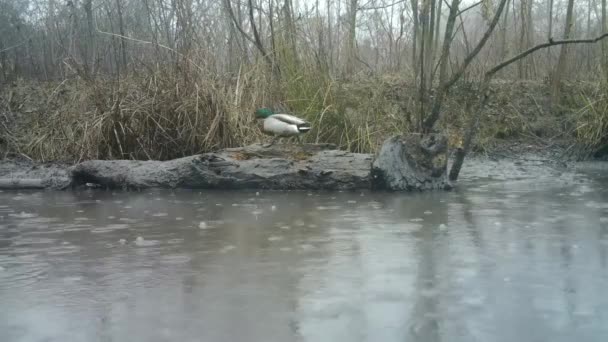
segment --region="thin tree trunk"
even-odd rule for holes
[[[434,47],[435,47],[434,41],[435,33],[435,27],[436,5],[436,0],[430,0],[430,21],[427,28],[427,41],[426,45],[427,51],[428,61],[426,64],[427,69],[425,73],[426,73],[428,79],[427,83],[429,87],[432,87],[433,81],[433,71],[435,55]]]
[[[587,34],[586,32],[587,37],[591,37],[591,17],[592,5],[591,0],[588,0],[587,24],[587,30],[586,28]],[[592,69],[591,60],[592,60],[591,51],[592,53],[592,48],[591,46],[587,46],[586,53],[587,67],[587,71],[590,75]]]
[[[602,65],[604,73],[604,81],[608,81],[608,42],[602,40],[601,46],[602,58],[601,56]],[[604,33],[608,31],[607,22],[607,11],[606,0],[602,0],[601,5],[601,33]]]
[[[86,0],[83,5],[86,14],[87,22],[87,30],[88,40],[85,44],[84,63],[85,72],[90,78],[93,73],[95,61],[95,53],[96,45],[95,47],[94,27],[92,7],[92,0]]]
[[[329,68],[330,71],[333,70],[333,44],[332,25],[331,20],[332,22],[331,7],[332,0],[327,0],[326,7],[327,5],[327,32],[328,30],[327,39],[327,43],[328,47],[327,48],[328,52]]]
[[[417,49],[418,42],[419,24],[418,0],[411,0],[412,11],[413,15],[413,37],[412,42],[413,40],[412,47],[412,64],[414,71],[415,79],[417,79],[419,75],[418,74]],[[602,0],[605,1],[607,0]]]
[[[506,55],[508,54],[507,43],[507,28],[508,24],[509,8],[509,0],[506,5],[505,12],[503,19],[503,22],[501,30],[501,38],[500,59],[501,59]]]
[[[549,0],[548,3],[548,30],[547,39],[548,41],[552,39],[553,37],[553,4],[554,0]],[[547,63],[549,64],[551,60],[551,47],[547,48]]]
[[[448,78],[448,66],[450,58],[450,47],[451,47],[456,18],[459,14],[459,10],[460,0],[452,0],[449,14],[446,25],[441,55],[440,59],[439,78],[440,87],[438,96],[435,100],[433,110],[425,122],[422,113],[419,122],[421,130],[429,131],[432,127],[437,119],[433,119],[435,110],[437,110],[437,118],[439,114],[439,109],[442,105],[443,87]],[[423,102],[424,88],[424,75],[421,76],[421,103]],[[421,104],[421,112],[424,110],[424,106]],[[421,63],[423,63],[424,56],[421,56]],[[423,25],[423,31],[425,26]],[[432,120],[432,122],[428,121],[428,120]]]
[[[520,5],[520,19],[521,27],[520,31],[519,50],[522,51],[526,50],[527,46],[526,41],[527,43],[527,32],[528,28],[527,15],[527,4],[529,0],[521,0]],[[528,77],[527,72],[526,60],[523,59],[518,62],[518,73],[519,79],[524,79]]]
[[[117,11],[119,24],[119,31],[121,36],[120,40],[121,44],[121,51],[122,63],[123,69],[126,69],[127,63],[127,54],[126,47],[125,32],[123,18],[121,0],[116,0]]]
[[[567,67],[567,63],[568,45],[562,45],[557,65],[554,72],[552,82],[552,88],[551,92],[552,96],[552,104],[556,105],[560,95],[560,89],[561,79]],[[563,39],[570,39],[571,34],[573,25],[573,20],[574,0],[568,0],[568,3],[566,17],[566,22],[564,32]]]
[[[293,62],[298,66],[298,56],[297,52],[296,41],[297,35],[296,28],[293,16],[293,6],[291,0],[285,0],[283,9],[286,22],[287,31],[286,29],[287,37],[287,41],[291,49],[291,55],[293,58]]]
[[[435,54],[437,53],[440,39],[440,33],[441,25],[440,27],[441,22],[442,6],[443,2],[442,0],[438,0],[436,16],[435,30],[433,31],[435,32],[434,43],[433,52],[434,50]]]
[[[423,123],[425,115],[426,87],[427,74],[426,76],[427,66],[426,47],[428,31],[430,9],[429,6],[429,0],[425,0],[420,14],[421,27],[420,48],[420,55],[419,64],[420,72],[419,79],[420,77],[419,94],[419,108],[418,127],[421,132],[423,129]]]
[[[534,28],[532,12],[534,0],[528,0],[526,12],[526,23],[527,21],[526,28],[527,26],[526,35],[526,49],[533,45]],[[527,70],[528,76],[536,77],[536,65],[535,56],[533,55],[529,57],[528,72]]]
[[[345,70],[348,75],[352,74],[354,70],[354,66],[356,58],[356,28],[357,12],[358,0],[350,0],[349,13],[348,27],[347,50],[347,59],[346,63]]]

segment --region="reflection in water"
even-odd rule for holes
[[[466,190],[431,194],[382,194],[358,193],[149,191],[145,192],[2,192],[0,200],[0,341],[427,341],[604,341],[608,335],[607,263],[608,241],[608,183],[604,180],[585,180],[572,185],[551,187],[522,181],[470,184]]]

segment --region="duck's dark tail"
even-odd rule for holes
[[[297,125],[298,131],[302,133],[305,133],[311,130],[311,126],[310,123],[304,123]]]

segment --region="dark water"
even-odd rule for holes
[[[0,341],[387,341],[608,341],[608,178],[581,175],[558,185],[530,180],[475,181],[452,193],[401,194],[274,192],[181,192],[159,191],[135,193],[89,192],[0,192]]]

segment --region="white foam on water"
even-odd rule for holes
[[[608,209],[608,202],[603,202],[603,203],[592,201],[588,201],[590,202],[585,203],[586,206],[591,208],[598,209]]]
[[[168,216],[168,213],[160,212],[158,212],[151,215],[154,217],[164,217]]]
[[[105,233],[112,232],[118,230],[127,229],[129,226],[126,224],[112,224],[102,227],[98,227],[91,230],[91,233],[97,234],[101,233]]]
[[[317,206],[316,209],[319,210],[325,211],[326,210],[338,210],[342,208],[341,206]]]
[[[439,229],[442,230],[447,230],[447,225],[442,223],[442,224],[439,225]]]
[[[272,205],[271,208],[272,211],[276,211],[277,209],[278,208],[274,205]]]
[[[142,236],[138,236],[135,240],[135,245],[141,247],[146,247],[158,245],[160,242],[157,240],[145,240]]]
[[[169,255],[167,256],[163,256],[160,260],[162,264],[168,264],[172,265],[177,264],[183,264],[188,262],[191,261],[191,257],[190,257],[186,255]]]
[[[287,225],[284,225],[280,227],[280,229],[285,230],[290,230],[291,228],[291,227]]]
[[[425,220],[422,218],[413,218],[408,221],[413,222],[421,222]]]
[[[274,242],[275,241],[279,241],[283,240],[283,237],[279,236],[270,236],[268,239],[268,241]]]
[[[35,214],[36,213],[29,213],[22,211],[22,212],[15,214],[8,214],[9,217],[20,218],[33,218],[39,215]]]
[[[201,229],[206,229],[208,227],[206,223],[207,222],[201,221],[198,226],[200,230]]]
[[[292,250],[292,248],[288,247],[282,247],[281,246],[280,251],[284,252],[288,252]]]
[[[175,220],[177,221],[181,221],[185,218],[181,217],[176,217]]]
[[[224,247],[218,252],[223,253],[227,253],[227,252],[232,250],[236,248],[234,245],[228,245]]]
[[[423,214],[427,215],[431,215],[432,213],[432,211],[428,210],[426,211],[424,211]]]
[[[315,248],[315,246],[310,244],[302,244],[299,246],[301,250],[307,251],[314,250]]]

